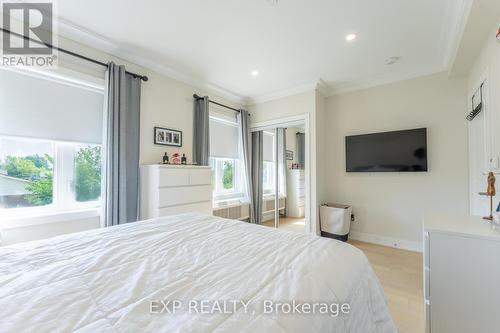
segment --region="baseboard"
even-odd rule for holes
[[[353,231],[351,230],[349,234],[349,239],[357,240],[369,243],[407,250],[415,252],[422,252],[423,247],[421,242],[412,241],[399,239],[383,236]]]

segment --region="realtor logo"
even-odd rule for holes
[[[53,7],[53,3],[41,2],[34,3],[2,2],[2,20],[3,35],[2,42],[2,57],[0,64],[4,66],[15,66],[55,67],[55,61],[57,58],[52,47],[54,40]]]

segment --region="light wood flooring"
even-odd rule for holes
[[[423,300],[422,255],[418,253],[382,246],[351,240],[348,242],[362,250],[368,258],[373,268],[383,287],[385,295],[391,315],[397,327],[399,333],[423,333],[425,330],[425,322]]]
[[[292,231],[305,232],[305,218],[301,218],[281,217],[279,221],[280,221],[280,229],[283,230]],[[269,220],[271,221],[266,221],[261,224],[270,227],[274,227],[274,220]]]
[[[390,312],[399,333],[423,333],[425,330],[425,322],[423,300],[422,254],[353,240],[348,240],[350,244],[358,248],[364,252],[371,264],[383,288]],[[303,219],[285,218],[280,218],[280,229],[305,232],[305,223]],[[263,225],[274,227],[274,221],[266,221]]]

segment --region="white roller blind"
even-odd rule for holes
[[[264,131],[263,134],[263,160],[273,162],[274,160],[274,145],[273,143],[274,135]]]
[[[40,76],[33,76],[18,72],[5,70],[0,70],[0,135],[8,135],[87,143],[101,143],[103,130],[103,92],[80,87],[76,84],[70,85],[47,79]]]
[[[239,159],[238,146],[238,129],[237,125],[224,122],[210,118],[210,155],[214,157],[227,158]]]

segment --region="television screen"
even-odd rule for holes
[[[418,172],[427,171],[427,137],[426,128],[406,130],[360,135],[346,136],[345,140],[346,148],[346,172]]]

